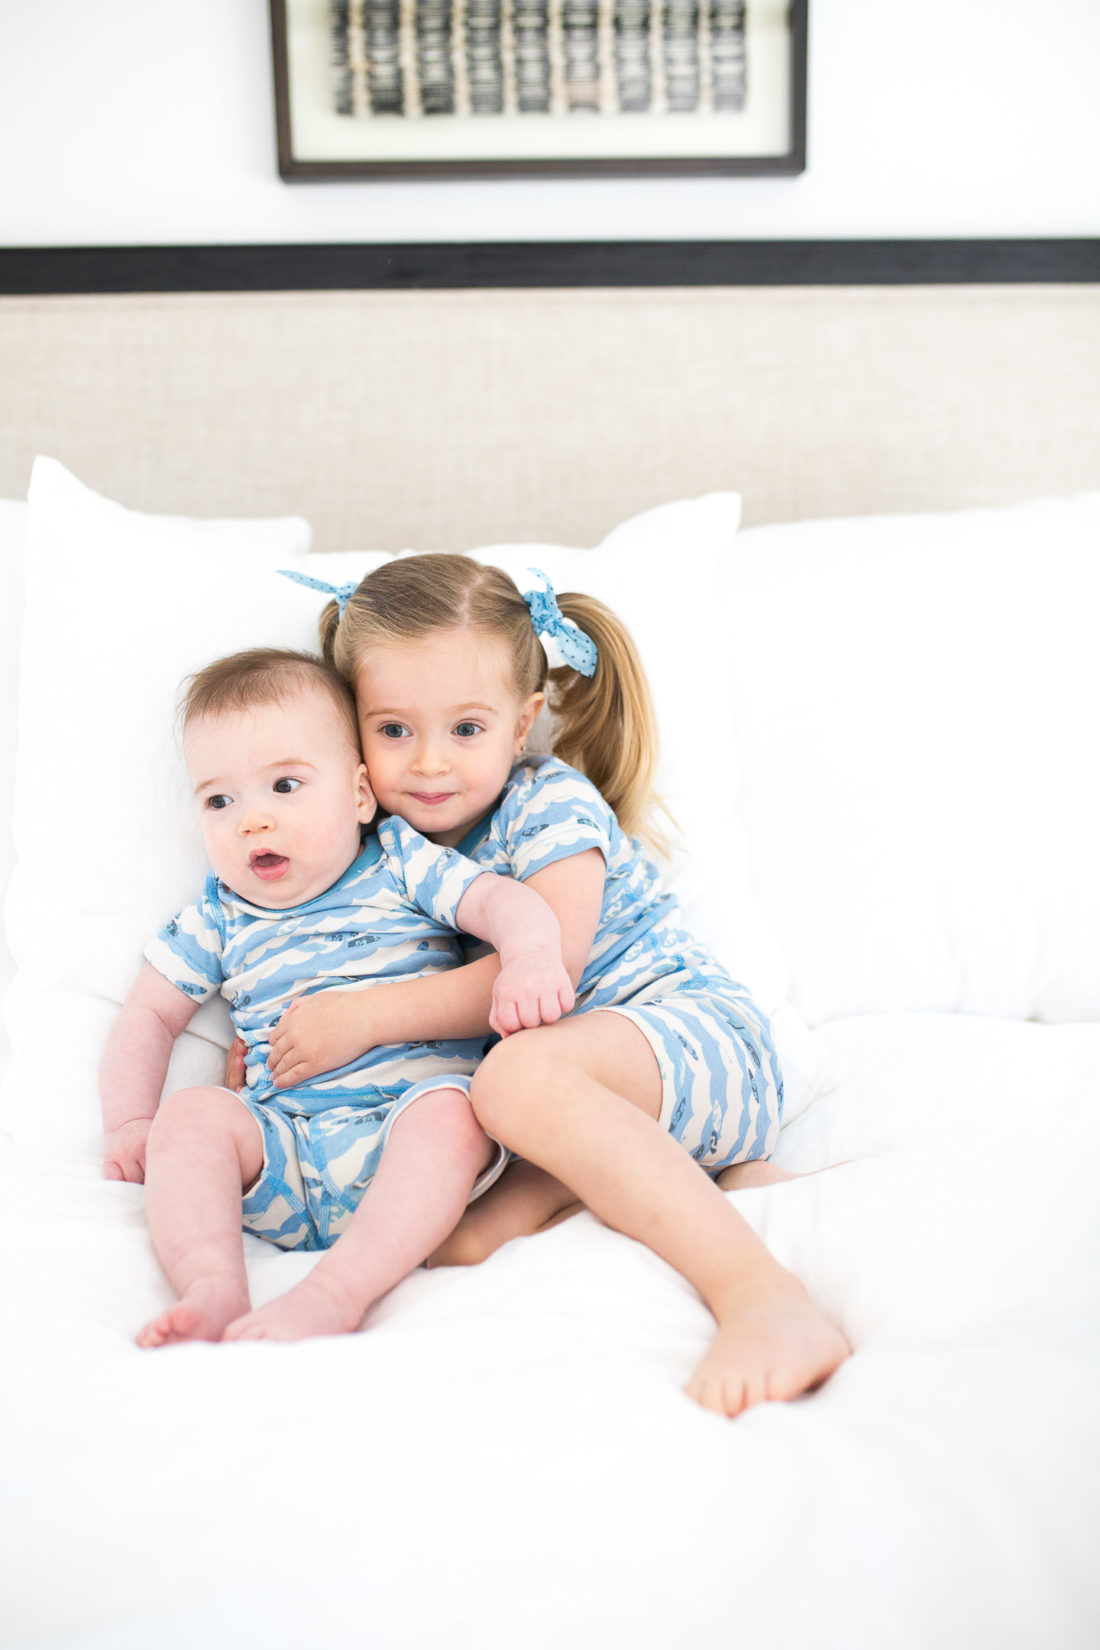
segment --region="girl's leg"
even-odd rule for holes
[[[479,1263],[512,1238],[537,1232],[580,1210],[581,1206],[571,1189],[532,1163],[517,1161],[508,1167],[503,1176],[466,1210],[456,1227],[428,1259],[428,1267],[473,1265]]]
[[[813,1305],[800,1282],[782,1268],[716,1185],[658,1124],[662,1089],[655,1057],[639,1029],[621,1016],[599,1012],[513,1035],[492,1050],[475,1076],[472,1091],[475,1112],[488,1131],[521,1156],[548,1170],[607,1224],[646,1244],[693,1284],[716,1317],[719,1332],[687,1389],[703,1406],[731,1415],[764,1398],[790,1398],[823,1381],[851,1350],[840,1333]]]
[[[479,1264],[510,1240],[546,1230],[584,1207],[566,1185],[535,1165],[518,1159],[484,1195],[468,1207],[455,1229],[426,1261],[429,1268]],[[768,1185],[802,1177],[764,1160],[755,1160],[727,1167],[713,1178],[723,1191],[735,1191]]]
[[[336,1242],[302,1282],[286,1294],[231,1323],[224,1338],[294,1340],[322,1334],[336,1334],[357,1330],[368,1307],[417,1267],[456,1225],[479,1174],[489,1164],[496,1148],[476,1122],[468,1095],[455,1088],[428,1091],[394,1119],[377,1172],[359,1205]]]
[[[767,1159],[758,1159],[730,1165],[715,1176],[716,1184],[724,1191],[733,1191],[768,1185],[802,1177],[798,1173],[782,1169]]]
[[[162,1266],[180,1298],[176,1306],[156,1315],[137,1335],[138,1345],[152,1347],[193,1339],[219,1340],[228,1324],[249,1306],[241,1232],[241,1188],[253,1182],[263,1166],[263,1146],[259,1126],[245,1107],[233,1096],[215,1088],[178,1091],[162,1103],[149,1134],[145,1183],[146,1209],[153,1245]]]

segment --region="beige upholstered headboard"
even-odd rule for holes
[[[314,524],[318,549],[459,547],[510,539],[593,543],[622,518],[663,500],[724,488],[742,492],[746,524],[846,513],[954,507],[1100,487],[1100,287],[1088,284],[895,287],[759,287],[580,290],[495,290],[11,297],[0,300],[0,496],[22,496],[35,453],[55,455],[90,485],[134,507],[191,514],[305,514]]]

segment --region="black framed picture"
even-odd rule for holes
[[[805,169],[807,22],[808,0],[778,0],[271,0],[279,169],[284,180],[548,175],[795,174]]]

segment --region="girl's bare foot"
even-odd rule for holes
[[[198,1281],[187,1290],[176,1305],[158,1314],[141,1329],[136,1337],[137,1344],[144,1348],[154,1348],[195,1340],[220,1341],[228,1325],[250,1306],[247,1291],[234,1279],[207,1279]]]
[[[715,1177],[717,1185],[724,1191],[732,1191],[771,1184],[801,1177],[793,1172],[779,1168],[768,1160],[754,1160],[732,1165],[723,1170]]]
[[[350,1333],[359,1327],[366,1308],[324,1277],[313,1273],[285,1294],[257,1309],[237,1318],[226,1329],[224,1340],[267,1339],[289,1341],[327,1335]]]
[[[821,1384],[852,1352],[843,1335],[815,1306],[797,1279],[789,1277],[779,1288],[751,1293],[724,1313],[714,1341],[687,1386],[687,1394],[703,1406],[732,1418],[759,1401],[791,1399]]]

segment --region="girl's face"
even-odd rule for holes
[[[516,693],[507,646],[501,639],[458,627],[411,643],[389,643],[371,648],[359,662],[354,681],[363,751],[372,790],[381,809],[406,819],[421,834],[442,845],[453,846],[496,804],[545,696],[537,692],[524,700]]]

